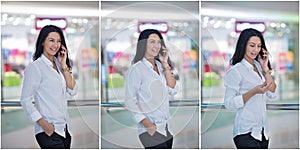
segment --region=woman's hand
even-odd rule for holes
[[[55,129],[53,124],[48,123],[45,119],[42,118],[38,120],[37,123],[43,128],[45,133],[49,136],[50,136],[54,133]]]
[[[142,125],[143,123],[143,125],[147,130],[148,134],[149,133],[152,137],[156,131],[157,127],[156,128],[155,124],[154,124],[148,119],[146,118],[142,120],[141,123]]]
[[[254,88],[255,93],[260,94],[264,94],[272,84],[273,83],[269,83],[265,82],[263,84],[259,85]]]
[[[263,70],[264,71],[265,71],[269,70],[268,65],[268,56],[269,56],[267,51],[263,48],[261,49],[263,50],[261,50],[263,54],[261,57],[260,53],[258,57],[258,62],[259,62]]]
[[[164,65],[164,64],[168,64],[168,60],[169,54],[167,53],[169,53],[167,49],[164,47],[162,47],[162,52],[159,53],[159,58],[160,62]]]
[[[163,68],[165,69],[169,69],[170,70],[171,69],[169,64],[168,61],[169,53],[168,49],[167,49],[164,47],[162,47],[162,51],[163,52],[159,53],[159,59],[161,63]]]
[[[152,137],[156,131],[157,128],[153,123],[152,126],[147,128],[147,131]]]
[[[60,64],[62,68],[64,68],[68,67],[66,63],[66,62],[68,51],[63,44],[62,46],[61,44],[61,48],[62,50],[58,52],[58,57],[57,57]]]
[[[264,82],[264,83],[255,87],[249,91],[245,93],[242,95],[243,99],[244,104],[245,103],[252,97],[257,94],[264,94],[272,84],[272,82],[268,83],[269,82]]]

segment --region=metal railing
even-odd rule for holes
[[[170,101],[170,107],[187,106],[194,106],[198,107],[201,106],[201,111],[219,109],[226,109],[223,103],[201,103],[201,105],[200,106],[199,100],[174,100]],[[267,109],[270,110],[299,110],[299,104],[267,104]],[[99,100],[68,100],[68,106],[100,106]],[[105,108],[108,107],[124,107],[124,103],[122,102],[101,102],[101,107]],[[20,107],[21,105],[20,101],[2,101],[1,103],[1,107]]]
[[[99,106],[99,100],[68,100],[68,106]],[[21,105],[20,101],[2,101],[1,103],[1,107],[21,107]]]

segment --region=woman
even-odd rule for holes
[[[276,85],[271,75],[271,67],[268,58],[268,53],[263,36],[260,32],[254,29],[246,29],[241,32],[238,40],[235,52],[231,60],[231,65],[233,65],[228,71],[225,76],[225,100],[224,98],[226,108],[236,110],[237,114],[235,119],[233,135],[234,135],[234,142],[237,148],[268,148],[269,140],[269,130],[266,113],[266,99],[274,99],[276,96],[275,89],[276,91]]]
[[[61,29],[53,25],[49,25],[42,28],[39,34],[36,44],[36,50],[33,57],[33,61],[30,65],[26,67],[24,75],[21,97],[21,104],[26,113],[35,124],[35,136],[38,143],[41,148],[70,148],[71,142],[71,134],[69,118],[67,107],[67,100],[72,97],[77,93],[77,87],[70,71],[71,67],[70,61],[68,57],[68,51],[63,33]]]
[[[171,97],[176,94],[179,87],[172,73],[173,67],[169,58],[169,53],[166,47],[162,36],[159,31],[152,29],[146,29],[140,33],[138,40],[136,53],[132,65],[129,69],[126,76],[126,87],[125,106],[131,113],[138,126],[139,136],[140,140],[145,148],[172,148],[173,137],[169,130],[169,121],[170,117],[169,108],[169,101]]]

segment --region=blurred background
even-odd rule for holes
[[[20,102],[21,87],[24,70],[29,63],[32,62],[32,56],[35,50],[35,43],[40,30],[44,26],[48,24],[53,24],[58,26],[63,29],[70,56],[73,63],[72,71],[79,88],[75,101],[89,101],[98,102],[99,76],[98,62],[99,44],[99,2],[95,1],[66,1],[62,2],[58,1],[49,2],[37,1],[19,1],[15,2],[11,1],[2,1],[1,4],[1,82],[1,103],[10,102]],[[14,107],[1,107],[1,148],[39,148],[34,136],[34,125],[25,114],[21,107],[18,106]],[[71,119],[71,123],[73,131],[72,144],[71,148],[99,148],[99,109],[98,105],[91,105],[89,106],[73,106],[68,109]]]
[[[51,2],[33,1],[1,1],[1,102],[19,102],[23,73],[25,68],[32,60],[32,55],[35,50],[35,42],[40,29],[45,24],[54,23],[63,29],[73,65],[73,73],[79,86],[79,91],[76,97],[78,103],[84,101],[93,104],[86,106],[70,106],[69,110],[73,132],[72,148],[142,148],[136,126],[129,113],[120,105],[116,105],[124,102],[124,74],[127,70],[135,53],[137,39],[141,30],[148,28],[154,28],[161,31],[170,51],[170,56],[174,63],[176,79],[180,83],[181,91],[175,96],[170,110],[174,132],[174,148],[235,148],[232,138],[232,134],[235,112],[230,111],[222,108],[224,92],[223,78],[235,48],[237,39],[241,30],[248,27],[256,28],[262,32],[264,36],[274,71],[273,75],[277,83],[278,99],[267,104],[294,104],[299,105],[299,2],[295,1],[282,2],[278,1],[261,2],[217,1],[202,2],[199,11],[199,2],[195,1],[179,2],[167,2],[101,1],[66,1],[62,2],[56,1]],[[1,107],[1,148],[38,148],[34,135],[33,123],[27,117],[20,106],[13,107]],[[271,133],[270,148],[299,148],[299,110],[269,109],[268,114]],[[101,131],[99,131],[99,119],[98,95],[99,84],[101,85],[100,94],[101,103],[106,105],[101,105]],[[203,106],[218,106],[211,108],[201,107],[201,120],[199,120],[199,95]],[[101,146],[99,146],[99,132],[101,133]],[[99,53],[101,57],[101,63],[97,61]],[[99,15],[101,19],[101,25],[99,28]],[[101,30],[101,39],[99,39],[99,30]],[[201,84],[198,78],[201,74]],[[201,136],[199,129],[199,125],[201,129]]]
[[[102,1],[101,4],[101,104],[111,104],[101,107],[101,148],[142,148],[138,135],[137,128],[135,123],[127,110],[120,106],[114,108],[112,104],[123,104],[125,94],[124,81],[124,75],[131,63],[136,51],[136,44],[140,31],[149,28],[153,28],[159,30],[163,35],[167,47],[170,51],[170,55],[175,67],[175,75],[178,83],[180,83],[181,91],[171,100],[174,102],[180,102],[184,104],[187,102],[195,102],[194,105],[170,106],[172,126],[174,130],[174,141],[173,148],[199,148],[199,107],[198,109],[199,95],[198,59],[199,51],[199,3],[195,1],[191,2],[137,2],[129,1],[131,2]]]
[[[293,1],[284,2],[276,1],[257,1],[253,2],[231,1],[219,1],[217,2],[212,1],[208,2],[201,2],[201,75],[202,79],[201,84],[201,105],[218,106],[213,109],[201,109],[201,148],[235,148],[232,136],[235,113],[222,108],[224,92],[224,87],[223,78],[229,66],[229,62],[235,50],[236,42],[242,30],[250,27],[255,28],[262,32],[269,52],[273,70],[273,76],[277,84],[277,88],[279,95],[276,101],[269,101],[268,104],[279,104],[299,106],[299,1]],[[295,110],[288,110],[278,109],[280,110],[269,109],[267,112],[269,118],[270,132],[270,143],[269,148],[299,148],[299,109]]]

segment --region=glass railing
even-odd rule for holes
[[[97,100],[73,100],[68,103],[70,107],[68,110],[71,118],[71,122],[74,136],[72,144],[72,148],[98,148],[99,144],[99,123],[99,105],[101,105],[101,148],[143,148],[138,138],[138,134],[136,126],[129,113],[124,107],[123,103],[117,102],[101,103]],[[204,103],[200,104],[198,100],[183,100],[179,101],[170,101],[171,122],[174,136],[174,141],[173,148],[199,148],[199,143],[201,148],[235,148],[232,138],[232,134],[235,112],[226,109],[222,103]],[[273,104],[267,104],[268,112],[267,110],[270,128],[270,148],[299,148],[299,103]],[[20,103],[16,101],[7,101],[1,103],[2,111],[2,124],[1,128],[2,132],[2,148],[38,148],[34,136],[33,125],[20,107]],[[199,122],[201,122],[201,144],[199,136]],[[199,121],[199,107],[201,104],[201,121]],[[14,140],[23,141],[17,143],[13,142]],[[32,135],[32,138],[28,138],[28,136]]]
[[[19,106],[21,106],[19,101],[2,101],[1,104],[1,148],[18,149],[23,148],[27,148],[34,149],[39,147],[34,136],[34,125],[26,115],[24,110]],[[71,148],[88,149],[99,149],[99,100],[85,100],[73,101],[73,100],[68,103],[70,107],[68,109],[72,131],[72,139]]]

